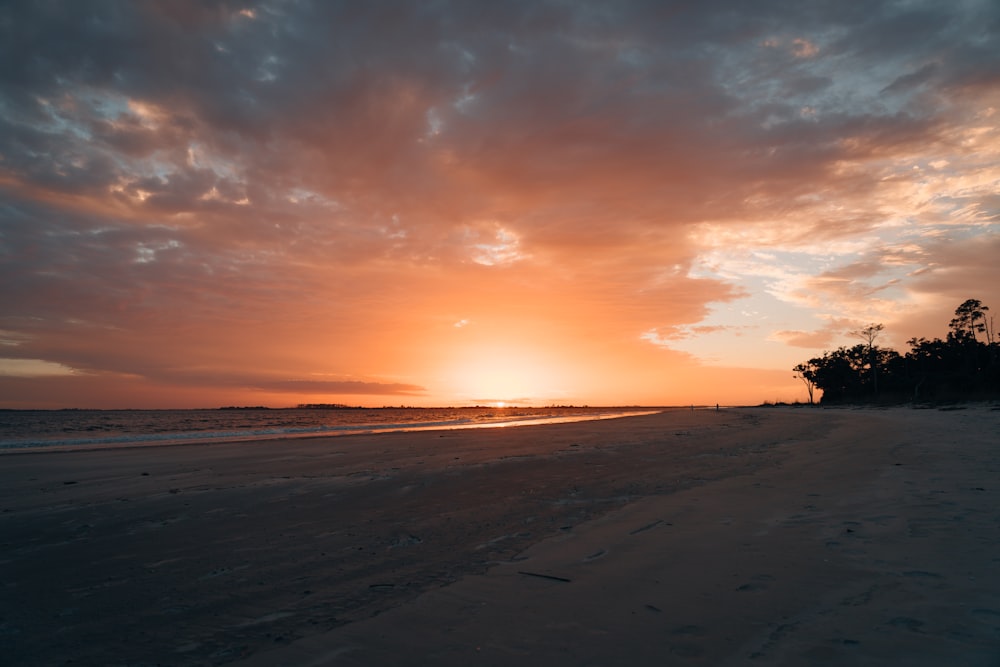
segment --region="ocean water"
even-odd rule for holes
[[[650,411],[605,408],[554,407],[547,408],[412,408],[260,409],[134,410],[0,410],[0,450],[35,448],[84,448],[292,438],[414,430],[498,427],[609,418],[644,413]]]

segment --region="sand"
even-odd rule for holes
[[[971,665],[1000,665],[1000,410],[971,405],[961,410],[745,409],[671,412],[616,420],[529,427],[77,452],[8,453],[0,456],[0,650],[7,665]]]

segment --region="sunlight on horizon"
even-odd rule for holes
[[[550,403],[564,394],[564,390],[558,389],[562,374],[555,364],[545,360],[544,353],[528,350],[519,350],[513,347],[484,346],[463,352],[443,374],[444,381],[453,396],[464,402],[491,404],[500,407],[522,404]]]

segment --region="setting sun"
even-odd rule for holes
[[[551,360],[546,360],[540,352],[503,347],[487,347],[480,349],[470,349],[461,354],[444,375],[444,385],[448,387],[458,402],[491,404],[500,407],[516,404],[542,404],[555,402],[566,394],[566,388],[560,384],[562,373]]]

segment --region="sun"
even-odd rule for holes
[[[561,375],[551,362],[540,354],[502,348],[488,347],[462,354],[444,374],[452,393],[458,400],[502,408],[517,404],[534,404],[558,399],[566,393],[558,387]]]

